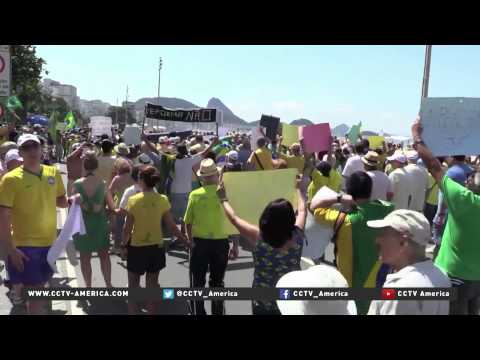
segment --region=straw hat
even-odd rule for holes
[[[196,174],[200,177],[207,177],[219,174],[219,170],[213,160],[209,158],[202,160],[200,167]]]
[[[379,157],[378,153],[373,151],[369,151],[363,158],[362,156],[362,162],[367,165],[372,166],[377,166],[378,164],[378,157]]]

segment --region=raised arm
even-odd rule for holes
[[[159,153],[156,147],[148,140],[148,136],[143,132],[141,138],[149,149],[152,152],[156,154],[160,154]]]
[[[296,188],[298,200],[298,204],[297,207],[298,213],[296,217],[296,221],[295,225],[303,231],[305,227],[306,219],[307,215],[306,206],[306,201],[303,194],[306,192],[301,190],[304,190],[300,188],[301,184],[301,179],[299,178],[296,183]]]
[[[439,161],[432,153],[422,139],[422,134],[423,130],[420,117],[418,117],[412,127],[412,135],[414,142],[414,147],[417,151],[420,157],[423,161],[428,170],[441,189],[442,184],[442,180],[444,176],[444,172],[441,165]]]

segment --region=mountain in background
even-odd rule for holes
[[[332,129],[332,135],[338,137],[344,137],[348,132],[350,128],[348,125],[344,124],[340,124]]]
[[[168,108],[177,109],[198,109],[201,107],[190,102],[183,99],[175,98],[160,97],[160,105]],[[152,98],[142,98],[133,103],[135,110],[143,111],[147,102],[154,104],[158,104],[158,97]]]
[[[223,111],[223,120],[224,124],[237,125],[248,125],[248,123],[244,120],[234,114],[220,99],[216,98],[211,98],[208,102],[207,106],[205,107],[210,108],[212,108]]]
[[[299,119],[295,120],[290,123],[291,125],[302,126],[306,126],[313,125],[315,124],[311,121],[310,120],[301,118],[302,119]]]

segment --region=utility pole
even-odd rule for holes
[[[128,118],[128,86],[127,84],[126,93],[125,110],[125,123],[124,125],[126,126]]]
[[[159,59],[158,82],[158,86],[157,97],[157,105],[160,105],[160,87],[161,71],[163,63],[162,58],[161,56]],[[159,125],[159,121],[157,119],[156,124],[157,122],[157,126]]]
[[[432,45],[426,45],[425,54],[424,72],[422,86],[422,100],[428,97],[429,82],[430,72],[431,57]]]

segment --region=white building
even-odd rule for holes
[[[87,117],[88,118],[94,116],[103,116],[107,113],[110,106],[111,105],[100,100],[86,100],[80,99],[79,108],[79,109],[83,116]]]
[[[44,79],[42,85],[43,91],[54,97],[59,97],[65,100],[65,101],[69,106],[72,110],[79,110],[80,104],[80,100],[77,95],[77,91],[76,87],[58,82],[51,79]]]

